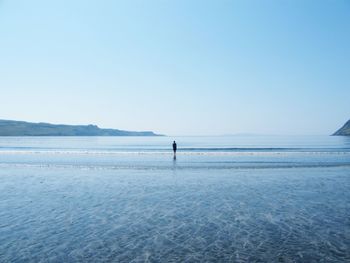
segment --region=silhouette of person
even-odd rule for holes
[[[174,159],[176,159],[176,157],[177,145],[175,141],[174,141],[172,145],[174,154]]]

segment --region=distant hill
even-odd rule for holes
[[[350,136],[350,120],[346,122],[342,128],[341,128],[332,135],[343,136]]]
[[[138,132],[134,131],[128,131],[113,129],[102,129],[95,125],[58,125],[46,123],[33,123],[21,121],[5,120],[0,120],[0,136],[161,136],[149,131],[142,131]]]

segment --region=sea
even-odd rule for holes
[[[233,136],[193,137],[0,137],[0,262],[271,262],[350,262],[350,138],[331,136]],[[175,160],[172,151],[172,141],[177,141],[178,151]]]

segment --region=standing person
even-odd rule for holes
[[[174,159],[176,159],[176,157],[177,145],[175,141],[174,141],[172,145],[174,154]]]

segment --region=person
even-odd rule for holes
[[[172,146],[173,148],[174,155],[174,159],[176,159],[176,157],[177,145],[175,141],[174,141]]]

